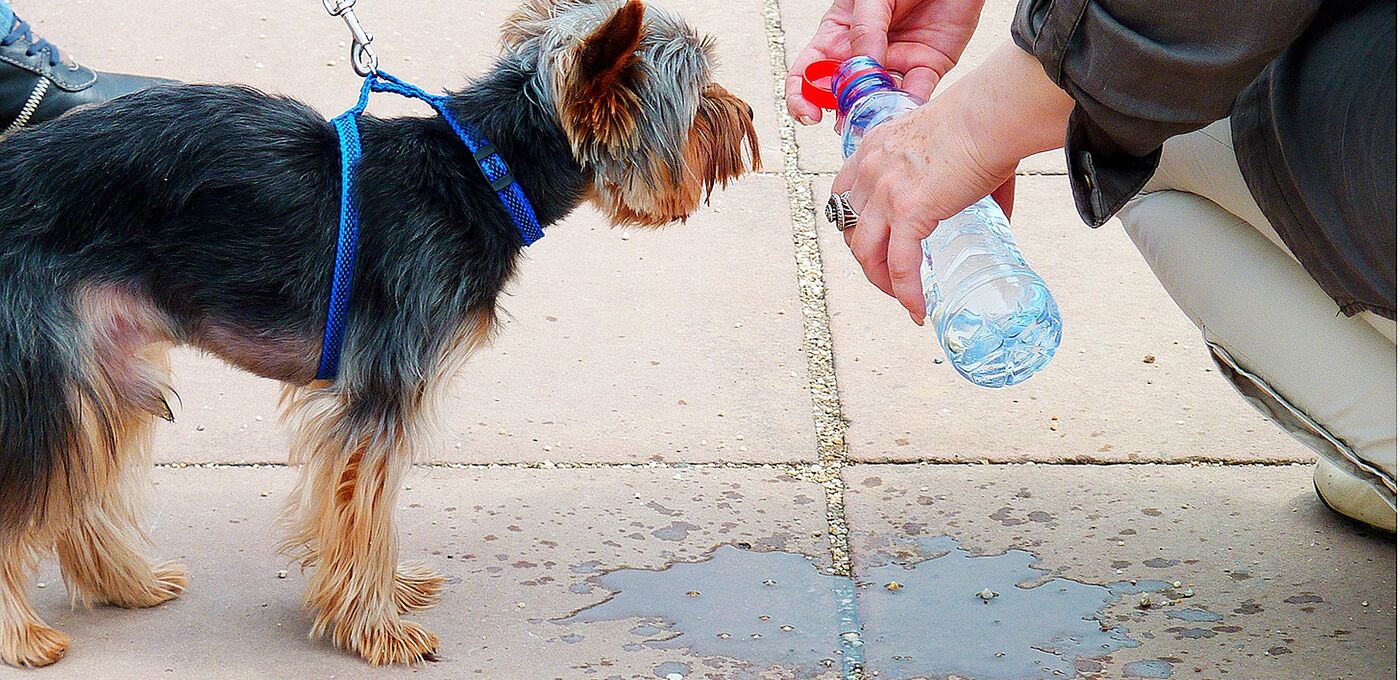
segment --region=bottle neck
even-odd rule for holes
[[[833,77],[831,83],[832,91],[837,103],[838,116],[845,117],[861,99],[878,92],[897,92],[901,91],[892,75],[873,58],[866,56],[856,56],[842,63]]]

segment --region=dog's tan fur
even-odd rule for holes
[[[79,297],[82,332],[76,339],[83,355],[89,357],[81,384],[51,387],[70,390],[83,426],[64,460],[63,473],[53,476],[44,494],[44,522],[27,525],[13,541],[2,541],[0,599],[0,661],[19,666],[43,666],[59,660],[67,650],[68,636],[45,625],[27,602],[26,586],[32,581],[38,555],[55,550],[73,605],[109,604],[130,608],[151,607],[179,596],[188,581],[184,567],[172,563],[152,564],[142,551],[150,542],[140,524],[141,505],[152,461],[153,415],[170,418],[166,397],[169,392],[168,327],[134,291],[110,287],[87,291]]]
[[[416,623],[404,621],[399,614],[427,609],[436,603],[445,579],[422,564],[397,564],[397,539],[392,522],[393,510],[404,474],[416,456],[415,443],[431,441],[432,417],[447,381],[476,349],[487,342],[495,325],[494,312],[473,316],[443,353],[410,410],[394,422],[367,429],[346,417],[351,404],[345,393],[327,388],[291,387],[283,393],[284,420],[293,424],[292,462],[300,466],[299,478],[282,520],[291,533],[281,548],[312,573],[304,602],[315,615],[311,636],[328,635],[336,646],[356,652],[372,664],[407,663],[430,657],[439,640]]]
[[[314,616],[310,632],[377,665],[433,659],[439,638],[402,615],[435,605],[446,581],[426,565],[399,562],[393,512],[406,473],[432,436],[433,418],[447,382],[495,329],[494,293],[482,310],[457,316],[421,341],[411,363],[389,364],[396,388],[392,395],[365,396],[353,370],[336,382],[313,380],[321,337],[292,337],[249,331],[236,316],[175,323],[185,317],[173,310],[164,318],[146,284],[113,284],[110,277],[62,300],[63,325],[51,334],[72,384],[34,385],[65,423],[53,456],[52,472],[43,484],[11,485],[37,504],[9,514],[0,506],[0,568],[0,662],[18,666],[47,666],[65,655],[70,639],[41,620],[26,596],[41,556],[56,552],[73,606],[152,607],[180,596],[188,581],[184,566],[153,562],[143,553],[149,541],[140,524],[141,501],[148,485],[154,417],[172,420],[168,352],[171,345],[192,345],[253,373],[283,382],[282,411],[293,432],[290,459],[300,474],[281,519],[289,534],[281,549],[310,573],[304,603]],[[584,194],[616,224],[656,226],[685,219],[715,187],[758,167],[758,146],[748,106],[718,85],[708,84],[710,43],[668,17],[665,37],[694,59],[669,81],[684,107],[640,107],[635,88],[647,71],[639,62],[648,18],[640,0],[528,0],[504,28],[507,47],[538,38],[541,31],[564,32],[556,49],[538,55],[554,69],[537,77],[554,89],[559,126],[575,156],[567,165],[588,168],[569,197],[571,210]],[[21,384],[9,393],[28,400],[31,385]]]
[[[679,181],[675,181],[669,168],[659,162],[654,173],[663,180],[658,184],[670,187],[671,191],[651,191],[640,197],[630,195],[626,187],[612,187],[609,192],[591,194],[590,200],[608,214],[614,223],[648,227],[659,227],[679,221],[684,222],[703,198],[707,199],[715,186],[724,184],[728,179],[742,174],[746,166],[755,170],[761,169],[757,136],[748,118],[747,104],[717,84],[711,84],[704,93],[684,150],[685,170]],[[622,199],[625,195],[633,205],[645,205],[646,211],[638,211]],[[725,141],[744,138],[748,143],[743,147]]]

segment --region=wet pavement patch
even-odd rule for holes
[[[1196,639],[1206,639],[1215,637],[1217,635],[1216,631],[1197,627],[1189,627],[1191,628],[1177,626],[1168,628],[1164,632],[1175,634],[1177,640]]]
[[[686,539],[689,532],[698,530],[702,527],[689,523],[676,521],[678,522],[672,522],[670,526],[655,530],[651,535],[660,539],[670,541],[682,541]]]
[[[950,674],[982,680],[1012,680],[1074,677],[1077,661],[1105,657],[1121,649],[1139,646],[1122,629],[1099,624],[1104,609],[1128,590],[1128,583],[1117,589],[1060,578],[1046,578],[1048,571],[1030,566],[1038,560],[1029,552],[1014,549],[998,555],[975,556],[949,537],[920,541],[921,552],[939,555],[913,564],[894,564],[868,569],[859,575],[859,611],[864,627],[867,669],[885,677],[945,677]],[[1143,583],[1142,590],[1154,588],[1156,583]]]
[[[590,582],[615,594],[605,600],[557,621],[562,624],[639,619],[645,622],[631,630],[642,637],[661,637],[640,642],[647,647],[663,649],[686,648],[700,656],[724,656],[764,667],[777,666],[804,678],[826,673],[841,666],[837,593],[848,588],[849,579],[822,574],[807,556],[783,552],[754,552],[727,545],[719,547],[703,561],[674,564],[660,570],[623,569],[595,576]],[[587,634],[586,628],[574,627],[570,632]]]
[[[690,674],[691,668],[688,664],[677,662],[666,662],[656,666],[653,672],[655,677],[671,680],[675,678],[684,678]]]
[[[1106,608],[1121,600],[1150,600],[1148,608],[1154,610],[1182,584],[1148,579],[1095,585],[1051,575],[1032,553],[1018,549],[990,555],[975,555],[950,537],[899,537],[897,554],[917,559],[892,559],[881,565],[859,570],[855,580],[821,573],[810,557],[779,551],[760,552],[733,545],[720,546],[699,562],[675,563],[658,570],[622,569],[593,575],[587,582],[595,594],[612,593],[605,599],[554,622],[566,626],[569,642],[588,634],[588,622],[630,620],[635,640],[624,649],[686,649],[700,657],[728,657],[761,669],[780,667],[793,677],[806,678],[842,670],[850,678],[856,666],[863,666],[867,677],[967,677],[982,680],[1055,680],[1101,668],[1109,655],[1140,645],[1121,627],[1110,624]],[[1170,678],[1173,663],[1160,659],[1125,664],[1125,677]],[[1194,623],[1217,623],[1223,616],[1199,607],[1181,607],[1162,612],[1169,618]],[[1182,638],[1211,637],[1222,631],[1179,626],[1167,630]],[[661,678],[682,672],[677,667],[657,668]]]
[[[1167,617],[1175,619],[1193,622],[1217,622],[1223,619],[1221,614],[1198,608],[1185,608],[1166,612]]]
[[[1116,596],[1134,595],[1144,593],[1159,593],[1168,591],[1172,588],[1172,584],[1164,581],[1156,580],[1140,579],[1131,581],[1119,581],[1111,583],[1106,586]]]

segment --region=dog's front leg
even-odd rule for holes
[[[399,612],[414,608],[405,604],[397,560],[397,538],[392,515],[404,473],[410,467],[415,423],[398,405],[371,406],[327,390],[305,390],[291,398],[292,414],[297,421],[293,456],[302,463],[300,478],[286,518],[293,531],[286,547],[312,570],[305,601],[314,614],[312,637],[328,634],[337,646],[357,653],[373,665],[416,662],[431,658],[440,641],[422,626],[402,619]],[[435,598],[440,578],[426,572],[410,574],[432,591],[418,594],[411,602],[425,606]]]
[[[16,666],[36,667],[49,665],[61,659],[67,651],[70,643],[68,636],[44,623],[30,605],[26,592],[33,581],[39,547],[32,535],[21,537],[6,536],[0,539],[0,662]]]

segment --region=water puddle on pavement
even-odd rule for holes
[[[641,619],[632,632],[642,638],[630,648],[685,648],[702,657],[723,655],[762,668],[777,666],[802,677],[850,673],[856,663],[884,678],[961,676],[981,680],[1059,679],[1101,665],[1095,660],[1138,645],[1122,628],[1100,624],[1106,607],[1122,598],[1135,599],[1139,593],[1165,591],[1172,585],[1161,581],[1118,582],[1104,586],[1048,576],[1048,571],[1031,566],[1038,560],[1029,552],[1014,549],[997,555],[973,555],[949,537],[918,540],[919,553],[930,557],[906,564],[894,563],[859,571],[854,590],[858,608],[850,605],[853,580],[821,573],[809,557],[785,552],[756,552],[725,545],[698,562],[674,564],[660,570],[623,569],[594,576],[589,582],[613,592],[610,598],[557,621],[562,624]],[[1141,661],[1126,668],[1142,678],[1171,677],[1171,664]],[[1186,616],[1207,620],[1211,612],[1184,610]]]
[[[723,656],[746,661],[760,667],[777,666],[810,678],[840,666],[836,587],[847,579],[821,574],[807,556],[782,552],[754,552],[727,545],[719,547],[705,561],[673,564],[661,571],[624,569],[596,576],[592,582],[615,593],[611,598],[562,619],[560,623],[641,619],[646,629],[632,632],[650,639],[640,643],[652,648],[687,648],[701,656]]]
[[[859,601],[867,650],[867,667],[885,677],[945,676],[951,674],[984,680],[1074,677],[1077,661],[1099,658],[1139,644],[1119,628],[1099,625],[1105,608],[1129,592],[1155,589],[1158,583],[1096,585],[1060,578],[1046,579],[1047,571],[1030,566],[1038,560],[1029,552],[1014,549],[998,555],[977,556],[961,548],[953,539],[944,537],[921,542],[922,553],[938,555],[911,565],[893,564],[864,571],[860,577]]]
[[[1217,613],[1197,608],[1187,608],[1165,613],[1168,618],[1193,622],[1205,622],[1210,623],[1222,621],[1223,616]]]

